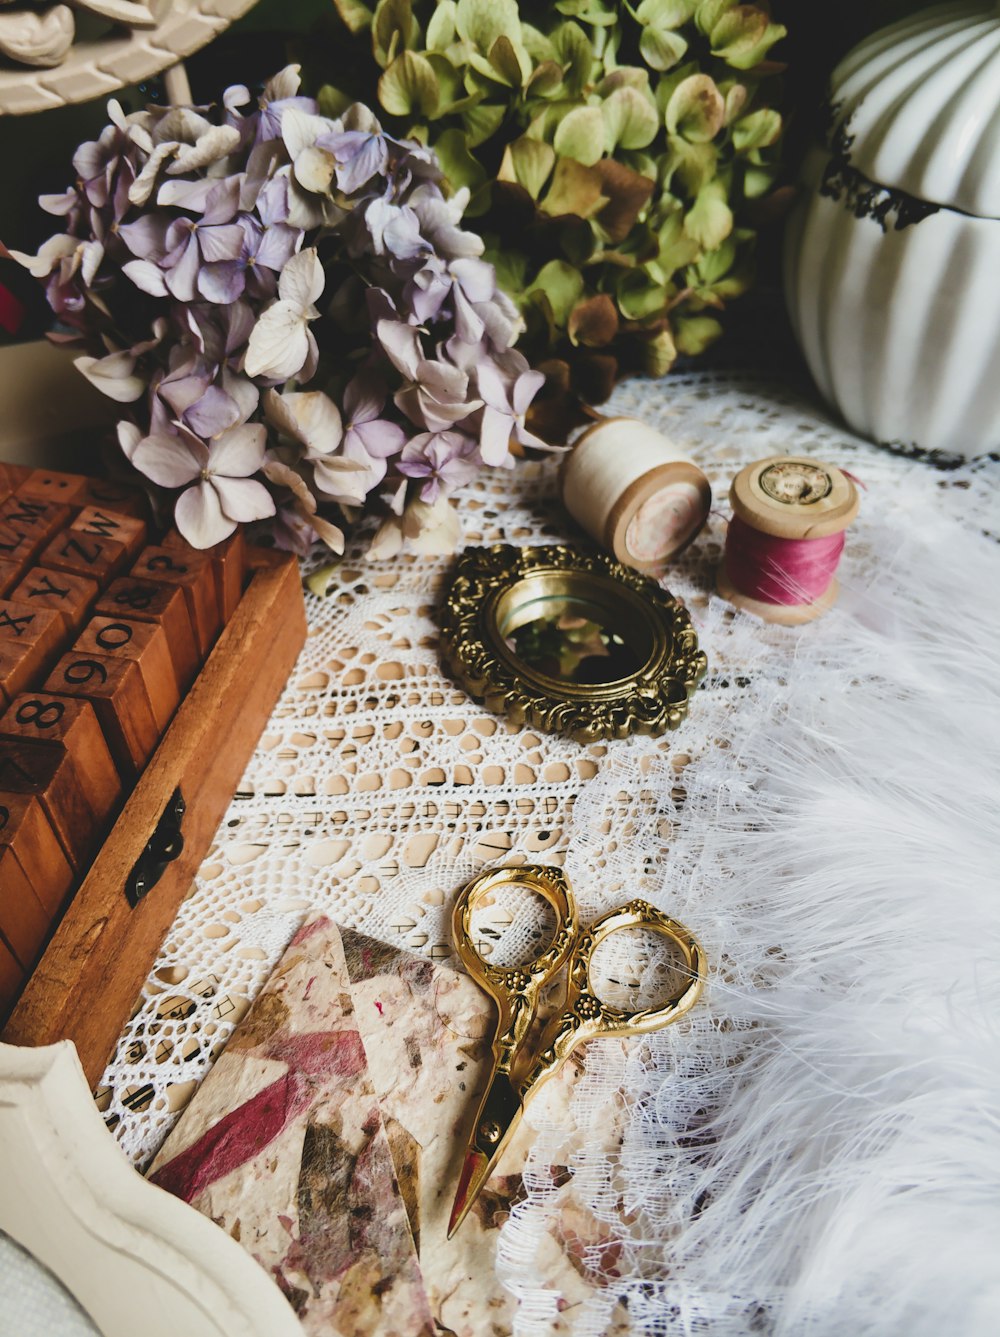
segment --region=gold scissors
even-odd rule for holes
[[[688,1011],[701,994],[703,953],[695,937],[682,925],[639,898],[602,915],[582,934],[570,881],[560,868],[540,865],[503,866],[481,873],[464,887],[453,910],[453,930],[456,949],[468,971],[498,1003],[499,1019],[492,1048],[493,1071],[473,1125],[448,1229],[449,1239],[462,1223],[500,1159],[533,1091],[559,1068],[578,1043],[598,1035],[636,1035],[665,1027]],[[602,941],[617,930],[635,927],[656,931],[671,940],[681,952],[686,983],[680,991],[655,1008],[628,1012],[603,1003],[591,990],[589,977],[592,954]],[[524,887],[543,895],[556,913],[556,932],[547,950],[528,964],[510,968],[490,964],[476,948],[471,931],[472,905],[482,896],[505,885]],[[569,961],[567,990],[561,1013],[554,1017],[530,1051],[526,1043],[543,987]]]

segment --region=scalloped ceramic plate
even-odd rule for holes
[[[78,33],[81,19],[87,19],[84,38],[74,44],[64,61],[59,66],[47,69],[18,66],[5,60],[0,67],[0,113],[23,115],[112,94],[121,87],[149,78],[200,49],[252,7],[255,0],[179,0],[152,6],[162,16],[156,27],[130,30],[110,23],[103,30],[93,15],[78,15]]]

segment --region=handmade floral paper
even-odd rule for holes
[[[418,1251],[426,1289],[437,1323],[456,1337],[506,1337],[513,1330],[515,1302],[499,1278],[496,1259],[499,1230],[523,1194],[522,1176],[535,1133],[527,1117],[514,1135],[496,1172],[453,1239],[447,1240],[447,1229],[470,1127],[491,1071],[490,1050],[496,1020],[494,1003],[467,975],[345,929],[342,936],[358,1027],[363,1039]],[[597,1240],[602,1230],[586,1210],[573,1203],[570,1172],[561,1166],[566,1183],[558,1215],[533,1261],[541,1285],[559,1291],[566,1312],[592,1292],[593,1284],[576,1243]],[[580,1067],[571,1061],[540,1095],[547,1116],[574,1126],[566,1106]],[[568,1318],[552,1327],[553,1334],[571,1331]]]
[[[304,925],[154,1163],[150,1180],[197,1207],[242,1243],[275,1280],[296,1311],[306,1333],[364,1333],[379,1337],[422,1337],[435,1331],[352,1004],[339,935],[326,919]]]
[[[575,1195],[570,1167],[578,1138],[568,1101],[582,1066],[573,1060],[540,1092],[473,1210],[450,1242],[446,1231],[471,1123],[489,1075],[495,1006],[472,979],[452,969],[330,923],[324,916],[305,925],[154,1162],[152,1180],[184,1197],[230,1230],[275,1277],[296,1308],[307,1332],[422,1334],[428,1330],[460,1337],[508,1337],[514,1326],[515,1301],[503,1285],[497,1263],[499,1230],[523,1195],[522,1177],[534,1137],[533,1110],[568,1128],[551,1173],[559,1184],[549,1228],[531,1259],[540,1286],[562,1297],[551,1333],[570,1333],[574,1308],[592,1295],[599,1282],[593,1259],[604,1256],[606,1229]]]

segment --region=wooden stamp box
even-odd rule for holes
[[[241,593],[235,594],[231,614],[145,765],[78,886],[6,1020],[0,1039],[14,1044],[42,1045],[68,1038],[75,1043],[89,1082],[96,1084],[155,960],[156,954],[202,860],[306,637],[305,611],[298,565],[293,556],[247,547]]]

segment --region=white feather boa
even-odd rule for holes
[[[608,1042],[591,1045],[573,1113],[591,1135],[573,1161],[575,1190],[607,1225],[601,1294],[561,1320],[527,1278],[559,1201],[544,1168],[558,1158],[559,1131],[542,1117],[527,1198],[502,1235],[502,1268],[519,1299],[518,1333],[799,1334],[994,1337],[1000,1328],[1000,547],[984,532],[998,515],[987,490],[963,522],[939,511],[944,478],[928,469],[888,520],[885,494],[868,499],[839,605],[825,620],[797,631],[767,628],[712,601],[699,628],[712,665],[732,674],[728,692],[700,693],[690,715],[714,742],[686,766],[679,793],[674,770],[639,743],[579,799],[567,866],[580,879],[627,866],[603,849],[598,817],[616,803],[626,821],[637,753],[660,796],[658,822],[635,830],[631,857],[665,854],[658,901],[699,933],[712,966],[705,1000],[688,1019],[629,1050]],[[619,1090],[629,1093],[620,1151],[610,1153],[602,1134]],[[673,838],[662,851],[664,819]]]

